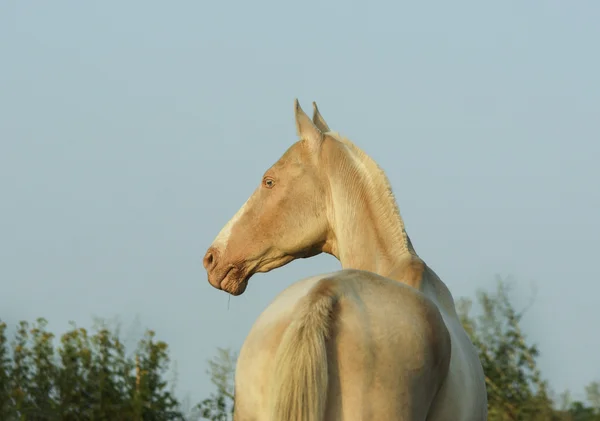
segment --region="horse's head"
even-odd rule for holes
[[[265,172],[259,186],[246,202],[223,228],[207,251],[203,261],[210,285],[234,295],[240,295],[245,291],[249,278],[256,272],[266,272],[286,264],[297,258],[305,258],[321,253],[328,240],[329,230],[328,216],[329,186],[321,151],[329,130],[314,103],[314,115],[312,121],[295,100],[295,115],[297,131],[300,140],[291,146],[276,163]]]

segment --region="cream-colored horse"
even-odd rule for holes
[[[258,318],[243,345],[238,361],[235,383],[235,421],[407,420],[416,421],[483,421],[487,419],[487,404],[484,374],[476,351],[458,319],[451,293],[434,272],[417,255],[406,232],[387,178],[375,162],[351,142],[330,130],[314,104],[313,121],[295,102],[296,129],[300,138],[264,175],[258,188],[218,235],[203,259],[210,284],[233,295],[243,294],[253,273],[270,271],[297,258],[304,258],[327,252],[340,260],[343,270],[298,281],[282,292]]]

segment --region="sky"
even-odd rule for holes
[[[567,388],[582,399],[584,385],[600,379],[599,282],[597,267],[600,232],[600,128],[597,123],[600,106],[599,3],[594,1],[412,2],[386,1],[220,2],[191,1],[1,1],[0,12],[0,318],[14,326],[21,319],[48,318],[50,331],[64,333],[70,320],[89,327],[94,317],[121,320],[135,335],[150,327],[168,344],[178,372],[177,392],[197,403],[213,390],[205,371],[218,346],[238,351],[255,319],[277,294],[298,279],[340,268],[338,261],[327,255],[297,261],[269,273],[254,275],[245,294],[234,298],[210,286],[201,259],[215,236],[253,191],[266,171],[296,139],[292,101],[297,97],[309,113],[314,100],[332,129],[346,135],[380,164],[389,177],[415,250],[448,286],[454,297],[474,297],[478,289],[493,290],[497,275],[512,279],[514,302],[520,309],[534,300],[522,323],[529,340],[540,346],[540,368],[557,394]]]

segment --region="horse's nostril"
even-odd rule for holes
[[[208,251],[204,258],[203,262],[205,269],[209,270],[213,267],[214,261],[215,260],[214,257],[213,253],[210,251]]]

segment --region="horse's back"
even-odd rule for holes
[[[328,386],[325,420],[372,420],[383,419],[406,420],[425,420],[430,406],[447,373],[450,355],[450,338],[436,305],[416,289],[369,272],[344,270],[298,281],[279,294],[256,321],[241,350],[236,375],[236,421],[257,420],[269,420],[268,392],[276,353],[286,330],[297,314],[301,301],[312,294],[325,293],[335,295],[335,305],[331,313],[327,343]]]

